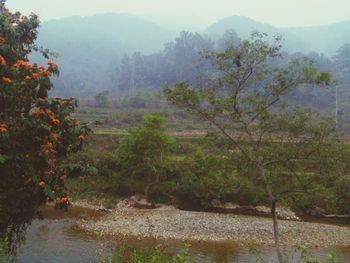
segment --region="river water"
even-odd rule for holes
[[[52,207],[45,207],[43,210],[43,219],[34,220],[28,228],[25,243],[20,246],[15,261],[17,263],[93,263],[99,255],[110,256],[118,251],[118,247],[125,246],[154,246],[157,242],[153,240],[123,241],[118,241],[112,238],[102,238],[89,234],[83,232],[76,227],[75,223],[78,218],[97,218],[103,214],[91,210],[77,207],[70,208],[68,212],[53,209]],[[256,262],[257,254],[252,254],[250,248],[228,243],[193,243],[187,250],[189,254],[195,257],[196,261],[200,263],[213,262],[245,262],[250,263]],[[341,260],[341,262],[350,262],[350,248],[338,248],[320,249],[313,249],[312,253],[314,253],[320,258],[325,258],[329,252],[335,251]],[[275,262],[274,251],[272,247],[259,247],[259,254],[264,260],[264,262]],[[162,244],[166,246],[171,251],[178,251],[185,247],[183,243],[171,241],[162,241]],[[299,253],[292,249],[289,249],[290,262],[299,262]]]

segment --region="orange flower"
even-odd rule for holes
[[[0,38],[0,44],[4,44],[6,42],[5,38],[1,37]]]
[[[58,68],[58,65],[52,61],[50,59],[47,64],[51,67],[55,69]]]
[[[0,63],[3,67],[4,66],[6,65],[6,61],[3,57],[3,56],[0,55]]]
[[[63,203],[67,203],[69,200],[69,198],[67,197],[63,197],[57,200],[59,201],[59,202],[63,204]]]
[[[49,71],[44,71],[40,73],[42,74],[40,75],[51,77],[52,75],[53,74]]]
[[[31,79],[31,77],[30,76],[26,76],[25,79],[25,81],[30,81]]]
[[[85,136],[83,135],[81,135],[77,138],[81,141],[84,141],[85,140]]]
[[[72,124],[74,127],[79,125],[79,122],[77,120],[73,120]]]
[[[2,77],[2,81],[7,85],[8,85],[12,84],[12,80],[10,78],[6,77]]]
[[[40,116],[45,115],[45,110],[43,109],[39,109],[31,114],[34,116]]]
[[[28,62],[23,60],[18,60],[13,66],[16,68],[23,67],[27,67],[28,66]]]
[[[40,77],[40,74],[38,73],[33,73],[33,78],[36,79]]]
[[[45,184],[46,185],[44,181],[41,181],[39,184],[39,186],[43,188],[44,186],[45,188]]]
[[[54,125],[58,125],[60,122],[60,120],[56,118],[55,118],[51,119],[51,120]]]
[[[47,142],[46,147],[49,151],[50,150],[53,148],[53,144],[51,142]]]
[[[6,124],[0,124],[0,133],[4,133],[8,131],[8,128]]]

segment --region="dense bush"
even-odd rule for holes
[[[144,182],[145,185],[144,192],[147,200],[152,187],[158,185],[162,180],[164,173],[164,168],[170,152],[175,146],[175,139],[166,133],[164,119],[161,114],[153,114],[144,118],[141,125],[137,128],[129,130],[124,140],[117,150],[117,157],[121,170],[122,174]]]
[[[335,211],[336,211],[343,214],[350,214],[350,175],[346,175],[340,177],[336,180],[333,188],[334,194],[335,207],[336,207]]]
[[[154,203],[162,203],[173,204],[183,209],[198,210],[213,210],[227,202],[231,202],[246,206],[267,205],[268,201],[260,179],[254,167],[249,168],[244,159],[238,153],[227,148],[224,140],[213,140],[214,133],[206,137],[177,137],[175,148],[162,163],[161,180],[150,188],[148,200]],[[94,135],[89,138],[90,145],[80,153],[72,155],[69,159],[71,163],[76,163],[72,167],[81,169],[72,171],[71,177],[85,176],[84,182],[75,180],[80,186],[80,193],[84,193],[86,197],[95,195],[100,196],[111,196],[115,198],[137,194],[143,194],[147,181],[142,173],[133,174],[129,171],[136,172],[134,166],[122,167],[121,160],[117,158],[115,151],[125,139],[124,133],[114,135]],[[323,149],[322,153],[326,155],[326,151],[338,152],[337,157],[332,163],[328,163],[321,166],[311,161],[295,163],[293,167],[304,172],[300,173],[297,180],[290,183],[302,186],[312,181],[314,187],[309,189],[309,194],[295,192],[281,198],[280,203],[291,208],[300,213],[308,213],[316,210],[325,213],[349,214],[349,182],[347,154],[341,150],[339,145],[333,145]],[[281,170],[277,173],[268,173],[273,185],[280,185],[286,171]],[[91,167],[97,170],[97,175],[91,172]],[[285,190],[280,186],[281,191]]]
[[[227,201],[228,197],[234,194],[237,177],[232,169],[222,157],[218,156],[206,155],[203,152],[199,151],[192,157],[187,158],[181,165],[181,173],[179,176],[175,194],[176,195],[179,207],[186,209],[207,209]]]
[[[124,247],[120,248],[114,257],[110,260],[101,258],[96,261],[102,263],[123,263],[128,262],[161,263],[187,263],[196,262],[185,252],[187,251],[176,253],[178,254],[169,253],[161,244],[151,248],[147,247],[137,249],[130,247]]]

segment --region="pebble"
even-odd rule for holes
[[[97,233],[118,236],[144,237],[166,239],[173,239],[189,241],[206,241],[235,242],[244,245],[273,245],[273,239],[272,220],[268,218],[227,214],[223,214],[203,212],[183,211],[170,206],[164,206],[154,209],[138,209],[130,207],[125,200],[124,203],[118,205],[109,213],[97,220],[82,220],[78,221],[78,226],[84,230]],[[285,220],[279,220],[280,234],[282,244],[286,246],[295,246],[302,245],[311,247],[350,246],[350,227],[316,223]]]

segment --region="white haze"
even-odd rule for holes
[[[141,16],[159,23],[162,22],[166,26],[172,25],[175,28],[202,29],[222,18],[233,15],[246,16],[258,21],[280,27],[293,27],[319,25],[327,24],[346,20],[350,19],[350,0],[239,0],[100,0],[96,1],[92,0],[8,0],[7,5],[13,10],[20,10],[24,13],[28,14],[32,11],[40,15],[41,19],[44,21],[71,16],[88,16],[100,13],[126,13]]]

